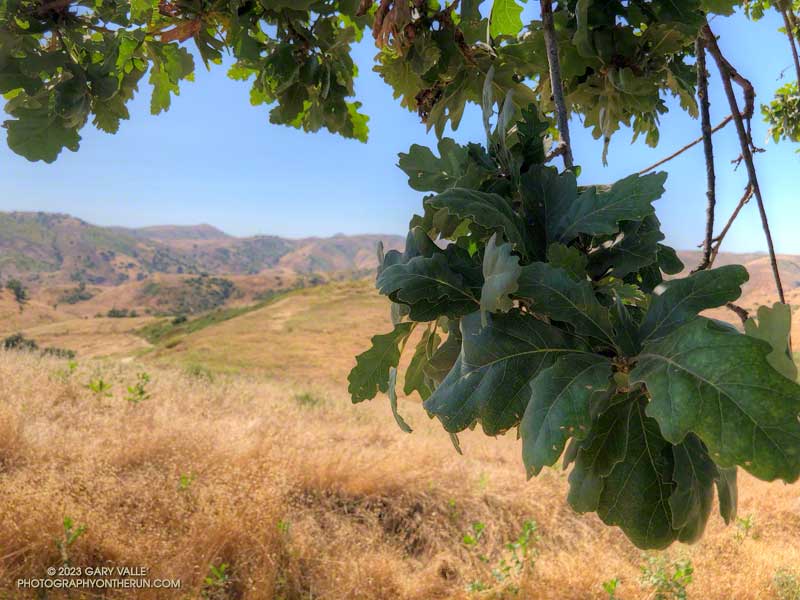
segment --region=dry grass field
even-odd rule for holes
[[[458,455],[437,423],[429,420],[416,399],[401,400],[401,411],[415,430],[410,436],[396,428],[385,396],[354,407],[346,396],[346,373],[372,334],[389,329],[387,305],[364,284],[337,284],[294,292],[265,307],[181,337],[170,348],[115,348],[119,340],[128,340],[135,320],[77,320],[29,329],[47,343],[70,348],[94,335],[93,350],[79,351],[77,369],[70,371],[66,361],[17,352],[0,353],[0,598],[351,599],[523,598],[562,599],[610,598],[602,583],[617,578],[616,599],[656,599],[654,586],[641,578],[649,558],[662,562],[669,573],[678,561],[690,559],[695,572],[687,594],[694,599],[769,598],[797,600],[800,582],[800,487],[740,478],[739,523],[728,527],[715,515],[703,540],[694,546],[676,545],[665,553],[644,554],[593,515],[577,515],[566,505],[566,475],[555,469],[527,482],[514,435],[494,439],[475,432],[460,436],[464,455]],[[17,579],[45,577],[46,569],[67,562],[74,567],[125,566],[149,568],[149,578],[181,579],[181,589],[38,594],[17,588]],[[534,522],[525,560],[515,561],[506,544],[518,540],[526,522]],[[132,403],[128,389],[145,370],[150,376],[144,401]],[[86,385],[100,378],[111,386],[108,392],[93,393]],[[65,516],[84,532],[65,540]],[[485,527],[477,543],[467,544],[477,524]]]

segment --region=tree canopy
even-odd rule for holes
[[[369,117],[362,112],[353,85],[357,70],[350,55],[352,45],[368,32],[378,47],[374,66],[404,108],[418,112],[424,124],[441,136],[448,124],[457,129],[467,102],[481,103],[485,78],[493,68],[492,86],[499,97],[509,96],[518,110],[533,102],[545,117],[555,115],[554,97],[563,94],[567,112],[580,115],[595,137],[607,143],[622,126],[629,126],[652,146],[658,144],[658,117],[667,111],[664,94],[677,95],[683,109],[696,117],[698,109],[695,97],[695,41],[709,14],[731,14],[738,4],[735,0],[660,0],[601,3],[584,0],[559,2],[541,15],[552,19],[562,89],[552,90],[543,20],[523,24],[520,0],[466,0],[447,3],[436,0],[295,0],[0,0],[0,85],[10,117],[4,124],[10,149],[32,160],[54,161],[63,149],[78,150],[81,129],[90,121],[98,128],[113,134],[128,115],[127,105],[145,77],[152,88],[150,107],[154,115],[168,109],[182,82],[193,77],[196,55],[209,69],[221,63],[225,52],[235,61],[228,71],[230,78],[251,82],[251,103],[270,105],[270,122],[315,131],[323,128],[346,137],[367,140]],[[776,138],[797,138],[797,83],[780,88],[773,103],[763,108]],[[769,0],[744,5],[755,19],[773,6]],[[795,31],[791,5],[774,4],[788,18],[790,39]]]

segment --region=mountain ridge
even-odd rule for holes
[[[378,239],[389,248],[401,247],[401,236],[367,234],[350,236],[312,237],[293,239],[270,235],[235,237],[209,224],[187,225],[163,225],[135,228],[98,226],[64,213],[16,211],[0,213],[0,275],[21,279],[29,285],[52,285],[74,283],[101,285],[119,285],[131,280],[141,281],[156,273],[171,274],[254,275],[269,269],[285,269],[299,273],[358,271],[374,267]]]

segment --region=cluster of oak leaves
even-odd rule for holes
[[[663,274],[676,274],[684,268],[672,249],[664,245],[652,204],[663,193],[664,173],[627,177],[610,186],[577,186],[575,173],[545,166],[544,125],[531,110],[512,129],[491,135],[488,150],[476,143],[463,147],[446,138],[439,143],[440,157],[417,145],[399,159],[414,189],[434,192],[424,199],[423,215],[412,218],[404,252],[390,251],[380,258],[376,287],[392,301],[393,331],[373,337],[371,348],[359,356],[348,381],[354,403],[388,392],[398,425],[411,431],[397,411],[397,371],[402,351],[410,339],[418,340],[403,380],[405,394],[420,393],[429,416],[438,418],[458,449],[457,432],[480,425],[488,436],[517,428],[529,477],[562,459],[565,468],[570,466],[568,503],[578,512],[595,511],[606,524],[619,526],[638,548],[664,548],[676,540],[691,542],[700,538],[710,514],[715,487],[723,519],[735,518],[737,466],[764,480],[795,481],[800,473],[800,392],[787,344],[790,320],[789,306],[763,307],[742,334],[732,326],[697,314],[737,299],[749,274],[736,264],[664,281]]]

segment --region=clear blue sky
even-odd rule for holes
[[[391,91],[371,69],[375,49],[369,36],[354,51],[360,70],[356,91],[370,117],[370,140],[366,145],[325,133],[309,134],[268,123],[268,108],[250,106],[248,84],[227,79],[224,68],[198,69],[195,82],[184,84],[170,111],[155,118],[148,113],[150,87],[144,84],[131,108],[132,118],[113,136],[86,127],[79,153],[64,152],[54,164],[29,163],[0,144],[0,210],[63,211],[97,224],[131,226],[209,223],[235,235],[274,234],[291,237],[345,233],[403,233],[412,214],[420,208],[421,195],[407,188],[405,175],[396,167],[397,154],[415,143],[435,145],[434,133],[427,135],[416,115],[405,111],[391,98]],[[653,150],[640,141],[631,147],[629,132],[622,131],[613,138],[607,168],[600,163],[601,147],[577,121],[572,126],[575,160],[583,167],[582,183],[607,183],[647,166],[698,136],[699,125],[669,101],[672,111],[663,118],[660,148]],[[721,37],[721,46],[736,67],[754,82],[760,102],[767,102],[780,84],[780,73],[792,64],[785,40],[777,30],[780,21],[774,15],[752,24],[741,16],[714,19],[712,26]],[[705,206],[705,177],[701,145],[668,164],[667,194],[656,205],[669,242],[679,248],[694,248],[702,238]],[[768,143],[756,158],[778,252],[800,253],[797,194],[800,159],[793,145]],[[715,136],[718,179],[718,220],[725,220],[740,197],[747,179],[743,165],[735,174],[729,162],[740,154],[733,125]],[[726,250],[753,251],[765,249],[755,204],[751,203],[729,236]],[[482,141],[483,134],[477,107],[470,108],[454,137],[460,141]],[[716,73],[712,68],[712,122],[717,122],[729,112]],[[757,117],[753,122],[755,143],[765,142],[766,127]]]

